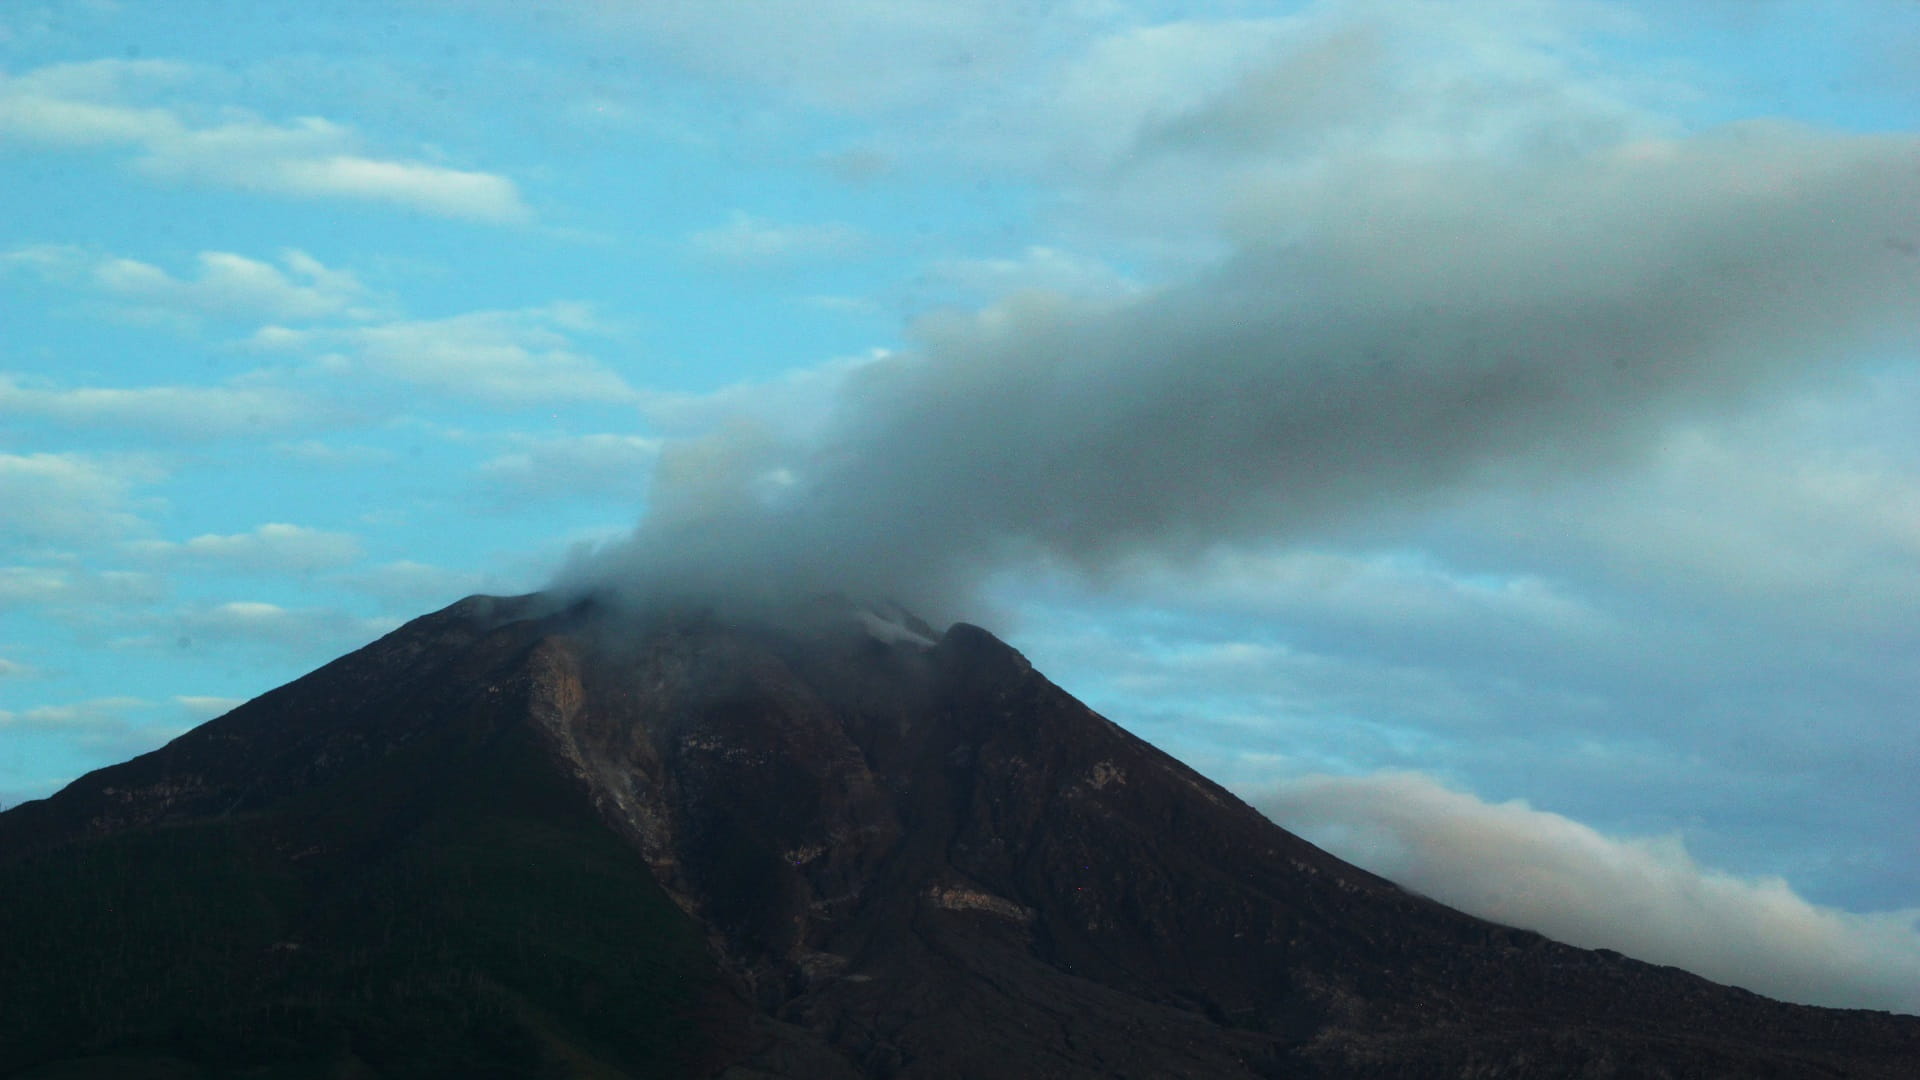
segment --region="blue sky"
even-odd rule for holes
[[[1920,1009],[1920,853],[1914,604],[1920,597],[1920,380],[1910,311],[1920,295],[1920,8],[1886,2],[1633,4],[1500,0],[1455,3],[841,2],[229,4],[12,1],[0,16],[0,802],[43,796],[84,771],[125,758],[465,593],[536,589],[582,544],[596,573],[738,573],[744,565],[880,588],[999,629],[1066,688],[1338,851],[1470,909],[1804,999]]]

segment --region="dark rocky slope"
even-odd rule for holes
[[[1920,1018],[1783,1005],[1681,972],[1566,946],[1459,914],[1330,857],[1078,703],[982,629],[880,625],[828,604],[796,630],[731,624],[705,615],[642,619],[533,598],[464,600],[137,759],[0,816],[0,1075],[503,1075],[802,1077],[1908,1077],[1920,1074]]]

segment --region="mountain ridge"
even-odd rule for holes
[[[1332,857],[1073,699],[992,634],[968,624],[884,633],[832,603],[781,626],[686,612],[646,615],[539,595],[470,598],[419,619],[154,751],[0,815],[0,874],[32,902],[20,866],[79,866],[90,853],[235,831],[254,854],[205,857],[266,893],[287,892],[259,909],[275,929],[246,939],[260,994],[306,993],[325,1039],[283,1037],[326,1075],[454,1075],[496,1060],[519,1062],[498,1075],[893,1076],[1559,1076],[1903,1076],[1920,1063],[1920,1018],[1785,1005],[1692,976],[1468,917]],[[442,1039],[414,1058],[324,998],[388,963],[351,905],[390,893],[447,914],[442,952],[407,960],[395,1001],[429,1034],[443,1011],[509,1015],[517,1049],[490,1048],[478,1034]],[[272,1047],[182,1057],[182,1039],[148,1030],[85,1033],[71,1023],[16,1060],[0,1054],[0,1075],[127,1047],[218,1076],[271,1067]],[[597,933],[611,933],[609,952],[669,957],[648,979],[627,978],[590,955]],[[582,930],[545,936],[558,880],[572,881]],[[248,1031],[278,1029],[210,990]],[[480,872],[528,877],[526,901]],[[438,989],[449,971],[471,974],[471,988]],[[482,914],[460,921],[461,888]],[[569,864],[548,855],[577,848],[593,854]]]

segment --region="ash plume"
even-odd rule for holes
[[[1381,507],[1417,504],[1471,484],[1541,480],[1628,459],[1666,425],[1851,365],[1920,307],[1920,139],[1834,133],[1766,121],[1681,140],[1642,141],[1548,163],[1410,163],[1376,155],[1263,181],[1240,201],[1232,256],[1188,280],[1120,301],[1088,302],[1035,291],[978,312],[926,319],[916,348],[848,374],[828,417],[802,439],[743,424],[669,446],[660,458],[647,517],[625,541],[576,556],[560,577],[563,587],[613,589],[632,597],[766,604],[833,591],[894,598],[934,616],[949,613],[991,572],[1039,559],[1097,574],[1136,558],[1183,560],[1220,543],[1291,541]]]

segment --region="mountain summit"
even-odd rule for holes
[[[1786,1005],[1692,976],[1468,917],[1342,862],[1271,823],[1226,791],[1084,707],[987,631],[962,623],[940,633],[904,613],[830,604],[776,627],[696,613],[646,615],[540,596],[465,599],[137,758],[0,817],[0,1077],[546,1076],[875,1078],[1314,1077],[1911,1077],[1920,1071],[1920,1018]]]

